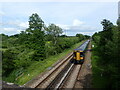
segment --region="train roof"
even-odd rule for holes
[[[82,49],[77,49],[79,48],[73,50],[78,50],[82,51]]]
[[[73,50],[77,50],[84,51],[88,44],[90,40],[85,41],[82,45],[79,45],[81,46],[76,49]]]

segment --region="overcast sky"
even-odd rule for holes
[[[0,27],[0,33],[3,33],[9,35],[13,35],[19,33],[27,28],[28,28],[28,24],[29,16],[30,16],[34,13],[37,13],[42,19],[45,23],[46,25],[50,25],[48,24],[53,23],[59,26],[63,29],[64,33],[68,35],[76,35],[77,33],[88,34],[86,35],[91,35],[94,33],[102,30],[102,26],[100,23],[103,19],[107,19],[116,24],[116,21],[118,17],[118,3],[116,2],[1,2],[0,5]]]

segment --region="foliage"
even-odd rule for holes
[[[29,81],[30,80],[37,76],[42,72],[46,70],[48,68],[52,66],[56,61],[60,60],[65,56],[71,52],[72,52],[73,49],[77,47],[85,41],[81,41],[83,42],[80,42],[74,45],[70,48],[66,49],[60,53],[56,55],[49,56],[49,58],[47,58],[43,61],[35,61],[31,62],[30,66],[27,67],[23,69],[23,68],[16,69],[9,74],[9,76],[5,77],[3,77],[3,80],[10,82],[11,82],[22,85]]]
[[[63,31],[62,30],[59,26],[56,26],[55,24],[51,24],[47,27],[46,32],[48,40],[52,41],[55,47],[58,41],[58,37],[60,36],[60,33],[61,35]]]
[[[29,27],[26,31],[28,35],[29,33],[29,48],[36,50],[35,51],[33,59],[36,60],[43,60],[45,56],[45,46],[44,35],[44,31],[42,29],[44,25],[44,23],[40,17],[39,18],[38,14],[34,13],[36,14],[32,14],[32,16],[30,16],[29,21]]]
[[[2,68],[3,70],[2,71],[3,75],[8,75],[14,68],[14,64],[13,59],[15,58],[16,54],[13,50],[9,49],[10,50],[6,50],[6,51],[2,53],[2,58],[4,58],[2,62]]]
[[[67,37],[67,35],[62,35],[59,37]]]
[[[105,88],[107,86],[108,82],[108,79],[110,78],[108,78],[103,75],[103,70],[105,70],[98,65],[98,61],[102,59],[97,55],[99,54],[98,49],[99,48],[97,42],[96,44],[93,40],[92,42],[92,46],[93,44],[94,46],[92,49],[92,88]]]
[[[102,77],[110,81],[105,85],[105,88],[120,88],[119,85],[120,87],[120,82],[117,80],[120,80],[120,75],[118,69],[119,71],[119,63],[120,65],[119,56],[120,58],[119,54],[120,46],[119,47],[120,43],[119,45],[120,38],[119,40],[120,31],[119,31],[120,29],[117,28],[119,28],[119,24],[118,26],[113,25],[109,20],[104,19],[101,23],[103,26],[103,31],[99,32],[100,33],[95,33],[92,37],[94,42],[95,42],[97,46],[97,51],[96,49],[97,54],[95,55],[99,57],[99,59],[96,64],[97,64],[100,69],[102,69],[101,73],[104,75]]]
[[[80,38],[79,39],[79,41],[81,41],[85,39],[89,39],[90,37],[91,36],[80,34],[76,34],[76,37]]]
[[[86,37],[84,35],[80,34],[76,34],[76,37],[79,37],[79,41],[81,41]]]
[[[102,32],[97,33],[96,31],[92,37],[93,41],[98,45],[100,41],[100,33]]]

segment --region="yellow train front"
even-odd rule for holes
[[[78,64],[82,64],[84,61],[84,52],[82,50],[76,49],[73,51],[73,63]]]
[[[86,41],[76,49],[74,49],[73,54],[73,56],[72,63],[81,64],[84,62],[84,57],[85,55],[84,54],[88,44],[90,40],[88,40]]]

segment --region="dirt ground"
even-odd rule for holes
[[[91,88],[92,75],[92,71],[91,58],[91,50],[90,52],[91,46],[91,41],[88,46],[88,48],[85,54],[85,60],[82,66],[80,73],[79,73],[77,81],[74,88]]]

